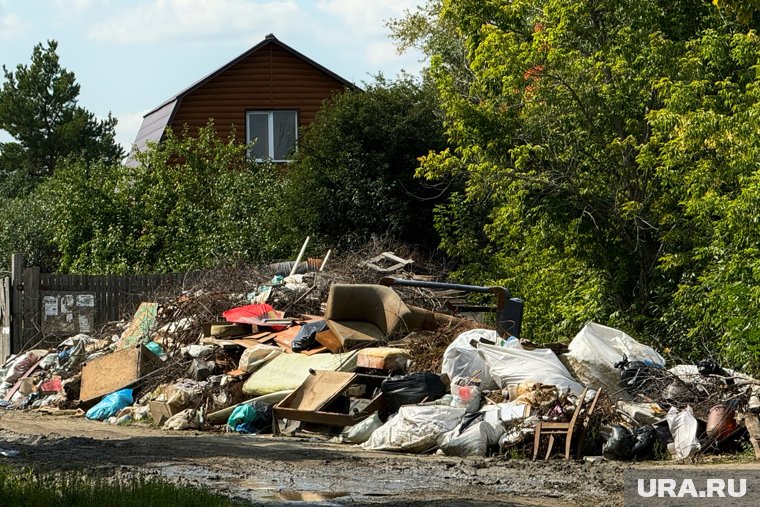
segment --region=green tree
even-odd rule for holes
[[[57,42],[48,40],[47,47],[39,44],[34,47],[30,65],[17,65],[15,72],[3,67],[4,80],[0,93],[0,129],[7,131],[16,141],[0,144],[0,176],[11,177],[33,177],[48,176],[54,172],[57,163],[63,156],[76,155],[88,162],[102,159],[109,163],[117,162],[123,157],[123,150],[114,140],[116,120],[109,114],[106,119],[100,120],[77,103],[80,87],[76,82],[74,74],[61,66],[56,52]]]
[[[749,22],[760,7],[760,0],[712,0],[713,4],[720,9],[733,14],[741,21],[745,22]]]
[[[420,172],[432,181],[464,174],[467,192],[438,211],[437,222],[446,250],[476,264],[463,268],[465,274],[477,273],[480,282],[501,281],[526,300],[527,328],[539,340],[573,335],[585,320],[596,319],[643,334],[669,334],[668,343],[682,343],[681,351],[695,351],[706,337],[725,352],[742,350],[742,358],[759,357],[748,345],[759,335],[737,312],[754,315],[754,303],[740,302],[755,295],[753,255],[756,235],[737,211],[753,209],[755,190],[751,180],[759,161],[754,148],[757,56],[756,35],[706,3],[614,0],[606,1],[533,0],[511,1],[447,0],[440,3],[435,26],[462,39],[469,82],[463,90],[459,71],[452,75],[449,55],[430,52],[430,74],[438,87],[452,148],[426,156]],[[481,234],[461,226],[470,205],[489,209]],[[426,24],[416,40],[427,41]]]
[[[687,49],[676,63],[678,71],[671,80],[662,81],[664,107],[649,114],[652,131],[651,147],[641,161],[657,172],[671,199],[670,212],[662,217],[662,252],[658,269],[669,283],[661,302],[663,321],[675,343],[683,350],[696,345],[698,349],[713,348],[734,366],[757,371],[760,354],[760,326],[755,317],[760,309],[760,236],[757,225],[760,208],[760,141],[757,135],[757,116],[760,112],[760,38],[755,31],[732,33],[719,30],[708,30],[688,43]]]
[[[251,164],[246,158],[245,146],[237,144],[233,136],[225,140],[218,137],[212,122],[192,136],[187,130],[177,134],[168,129],[162,142],[135,155],[136,164],[114,166],[103,162],[87,165],[77,158],[60,165],[54,176],[39,188],[55,202],[55,244],[61,254],[60,271],[91,273],[145,273],[181,271],[211,266],[223,261],[238,260],[253,261],[275,256],[281,243],[275,218],[282,193],[280,176],[270,164]]]
[[[392,81],[379,77],[363,91],[349,91],[336,95],[324,104],[312,125],[307,128],[299,140],[299,149],[292,164],[286,170],[288,182],[285,224],[300,237],[309,234],[315,235],[332,244],[349,237],[359,241],[375,233],[390,233],[401,239],[434,248],[438,241],[432,229],[432,208],[446,189],[428,186],[414,177],[418,157],[444,146],[443,129],[434,91],[408,77]]]

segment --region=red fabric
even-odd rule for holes
[[[272,325],[265,322],[261,319],[268,318],[282,318],[282,312],[277,311],[271,306],[267,304],[253,304],[239,307],[237,307],[223,312],[223,316],[228,322],[250,324],[256,325],[262,327],[268,327],[275,331],[287,328],[289,326],[277,325]]]

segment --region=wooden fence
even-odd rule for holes
[[[81,333],[90,333],[107,322],[115,321],[134,312],[140,302],[150,300],[157,291],[165,294],[180,293],[183,288],[197,273],[175,273],[156,275],[122,276],[112,275],[64,275],[41,273],[39,267],[26,267],[20,254],[12,257],[12,276],[0,280],[0,318],[3,332],[0,336],[0,364],[11,354],[36,346],[56,345],[61,337]]]

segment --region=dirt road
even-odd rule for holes
[[[136,473],[162,476],[183,484],[200,485],[254,504],[285,505],[392,505],[415,506],[429,505],[482,506],[553,506],[592,505],[598,507],[622,505],[622,483],[623,467],[613,463],[566,463],[561,460],[536,463],[524,460],[454,458],[442,456],[419,456],[365,451],[358,447],[290,437],[229,435],[194,432],[166,432],[138,426],[114,426],[67,416],[54,416],[31,412],[2,412],[0,416],[0,450],[16,450],[21,452],[16,458],[0,457],[0,463],[33,466],[39,470],[84,470],[90,473],[107,475]]]

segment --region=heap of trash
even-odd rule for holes
[[[598,456],[620,460],[683,459],[707,453],[739,452],[751,447],[760,459],[760,381],[722,366],[708,358],[696,364],[668,365],[658,351],[613,328],[588,322],[569,343],[538,344],[519,338],[519,326],[488,325],[448,303],[461,294],[410,268],[414,261],[386,252],[363,265],[364,279],[331,276],[324,268],[325,259],[275,265],[265,279],[253,280],[242,293],[199,287],[159,301],[141,303],[129,320],[108,325],[101,332],[65,337],[56,347],[27,350],[12,357],[0,368],[0,408],[37,410],[82,416],[109,424],[145,424],[168,430],[202,430],[245,434],[312,435],[376,450],[468,456],[503,454],[536,458]]]

